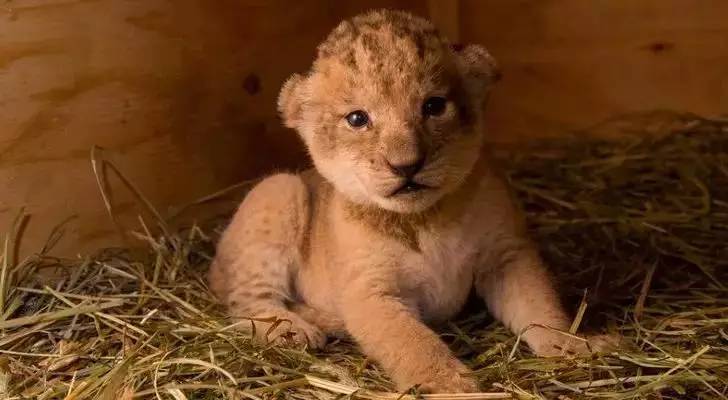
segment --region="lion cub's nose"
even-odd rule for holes
[[[422,168],[425,160],[423,156],[413,163],[403,164],[394,165],[388,162],[390,167],[394,173],[402,177],[409,179],[413,178]]]

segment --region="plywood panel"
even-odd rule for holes
[[[618,115],[656,109],[672,109],[710,115],[728,113],[728,3],[718,0],[683,1],[675,0],[610,1],[552,0],[547,1],[527,0],[462,0],[461,5],[461,33],[464,41],[482,42],[490,48],[504,69],[504,79],[494,95],[489,112],[493,139],[501,141],[520,140],[535,136],[554,135],[587,127],[604,119]]]
[[[88,153],[94,144],[108,149],[109,156],[162,212],[230,184],[276,169],[301,165],[306,159],[294,134],[280,126],[274,105],[281,82],[292,72],[304,69],[311,61],[315,46],[341,18],[360,12],[366,7],[391,6],[426,13],[426,6],[416,1],[373,1],[365,5],[338,1],[132,0],[25,0],[5,2],[0,7],[0,231],[4,231],[20,207],[25,207],[32,217],[24,236],[25,253],[39,248],[55,224],[74,216],[56,252],[67,255],[90,250],[114,242],[116,232],[105,212],[91,169]],[[115,208],[125,228],[138,228],[135,217],[140,209],[117,179],[110,184]]]
[[[617,114],[657,108],[672,108],[710,114],[728,111],[727,3],[719,1],[644,0],[637,2],[558,0],[473,0],[449,1],[381,0],[364,2],[270,0],[13,0],[0,5],[0,232],[5,230],[17,210],[24,205],[32,216],[24,238],[25,253],[39,248],[55,224],[74,216],[56,253],[70,255],[113,243],[116,235],[100,199],[88,157],[92,145],[104,146],[108,155],[162,212],[228,185],[279,168],[298,167],[306,161],[294,133],[280,127],[274,104],[281,82],[291,73],[308,67],[316,45],[339,20],[371,7],[405,8],[425,16],[429,11],[442,30],[465,41],[487,44],[502,65],[506,76],[495,92],[489,110],[489,125],[493,141],[515,141],[582,128]],[[125,227],[135,227],[139,207],[117,179],[110,184],[116,210]],[[206,218],[200,212],[190,217]]]

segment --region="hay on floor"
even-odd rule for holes
[[[444,329],[443,335],[457,354],[473,368],[486,394],[433,396],[438,399],[546,398],[575,399],[597,398],[726,399],[728,395],[728,126],[728,122],[690,117],[671,136],[649,139],[610,141],[557,141],[539,145],[539,151],[507,158],[510,176],[528,214],[534,236],[541,245],[544,256],[560,278],[568,304],[587,306],[579,323],[583,329],[605,327],[624,336],[628,345],[618,352],[581,358],[536,359],[515,337],[483,312],[471,312]],[[306,399],[361,398],[398,398],[386,376],[346,341],[335,342],[319,353],[291,348],[254,346],[246,335],[231,329],[223,311],[207,291],[203,277],[212,253],[212,241],[198,228],[157,238],[142,234],[150,250],[142,255],[121,249],[109,249],[82,260],[60,260],[43,254],[24,260],[13,260],[14,232],[7,234],[0,265],[0,399],[236,399],[283,398]],[[49,283],[37,278],[37,271],[59,268],[62,279]]]

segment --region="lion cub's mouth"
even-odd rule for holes
[[[424,184],[418,183],[414,181],[409,180],[405,182],[398,188],[387,197],[393,197],[395,196],[411,194],[421,192],[432,188],[432,187]]]

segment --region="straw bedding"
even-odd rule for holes
[[[440,399],[544,398],[577,399],[596,398],[619,399],[724,399],[728,398],[728,145],[728,121],[681,116],[671,135],[617,140],[560,140],[539,144],[538,151],[521,152],[504,158],[514,186],[526,209],[532,232],[560,280],[567,303],[572,305],[579,331],[603,328],[622,334],[625,344],[618,352],[581,358],[536,359],[516,337],[488,317],[479,303],[473,303],[461,317],[442,329],[443,337],[472,368],[482,384],[484,394],[427,396]],[[164,235],[138,234],[148,244],[145,252],[109,248],[83,260],[59,260],[42,252],[26,260],[13,260],[14,228],[6,236],[0,274],[0,399],[233,399],[284,398],[307,399],[360,398],[398,398],[386,376],[348,341],[335,341],[323,351],[312,352],[299,348],[263,347],[252,344],[247,336],[230,327],[224,312],[207,291],[203,277],[213,250],[215,232],[194,228]],[[39,279],[38,271],[56,269],[59,280]]]

